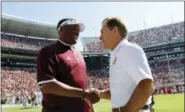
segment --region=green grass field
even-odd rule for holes
[[[184,94],[173,94],[175,95],[171,94],[173,95],[159,95],[155,96],[155,112],[184,112]],[[95,110],[96,108],[97,112],[111,112],[111,106],[110,101],[105,100],[101,100],[100,102],[95,105]],[[23,107],[11,107],[7,108],[3,108],[2,111],[3,112],[41,112],[41,108],[36,108],[24,109],[20,109]]]

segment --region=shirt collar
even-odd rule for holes
[[[113,53],[117,51],[121,45],[125,44],[129,41],[126,39],[122,39],[114,49],[112,52]]]
[[[66,46],[73,47],[73,45],[68,44],[60,40],[58,40],[59,42]]]

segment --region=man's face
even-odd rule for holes
[[[67,26],[63,26],[62,31],[62,35],[63,37],[65,42],[71,45],[73,45],[77,43],[77,40],[79,36],[80,30],[80,26],[78,25],[65,25]]]
[[[107,28],[107,23],[105,22],[102,26],[101,32],[100,39],[104,45],[104,48],[107,49],[112,49],[112,45],[114,40],[113,36],[114,38],[113,33],[111,30],[109,30],[108,26]]]

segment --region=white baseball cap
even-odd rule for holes
[[[57,27],[57,31],[60,31],[60,27],[62,26],[69,25],[79,25],[80,27],[80,32],[83,32],[85,29],[85,25],[77,20],[76,19],[72,19],[68,18],[69,19],[63,19],[59,21]]]

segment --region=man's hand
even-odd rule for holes
[[[92,89],[88,89],[90,90],[85,90],[85,100],[90,102],[90,103],[94,104],[100,101],[100,97],[98,92],[96,91],[98,90]]]
[[[100,90],[93,88],[92,88],[89,90],[95,93],[100,97]]]
[[[99,95],[100,99],[105,99],[110,100],[111,96],[109,88],[108,90],[101,90],[93,89],[94,92]]]

